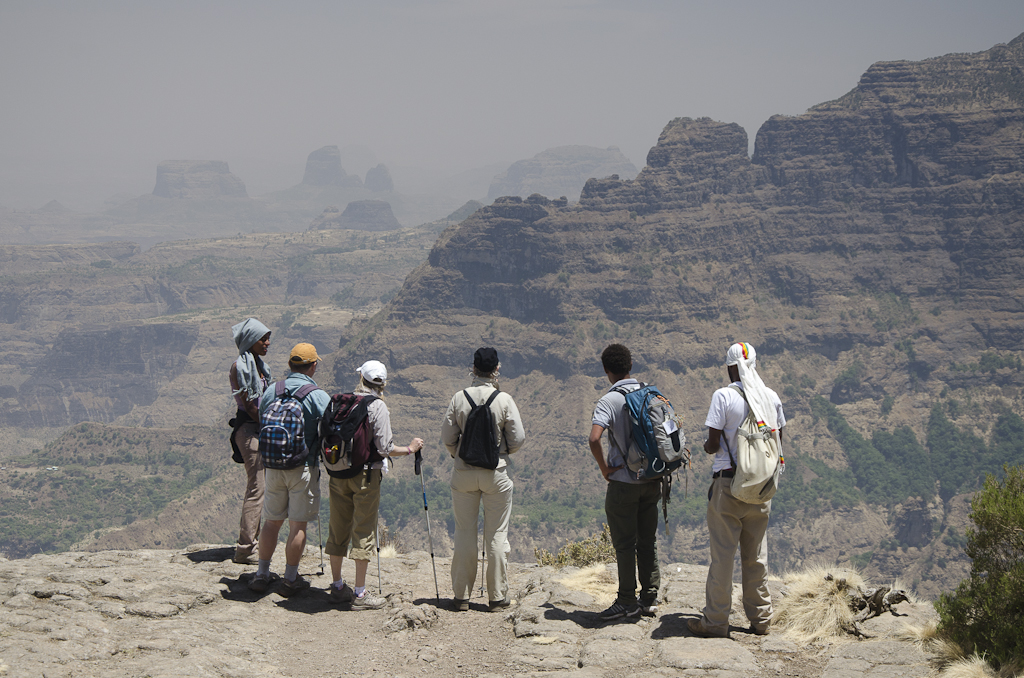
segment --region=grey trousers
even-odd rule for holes
[[[510,550],[508,539],[508,526],[510,518],[514,485],[504,467],[493,471],[484,469],[462,470],[455,468],[450,482],[455,523],[454,550],[451,567],[453,597],[465,600],[470,598],[477,571],[477,522],[481,501],[484,509],[484,536],[486,559],[486,583],[489,601],[502,601],[508,593],[507,556]]]
[[[732,584],[734,557],[738,545],[740,550],[742,583],[742,599],[745,615],[755,627],[762,628],[768,626],[772,613],[772,605],[767,580],[767,542],[766,533],[771,505],[770,501],[764,504],[747,504],[736,499],[730,492],[731,478],[720,477],[713,480],[712,491],[707,511],[711,561],[706,586],[706,605],[704,609],[704,622],[707,627],[719,629],[728,628],[732,601]]]

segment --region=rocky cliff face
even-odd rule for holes
[[[75,329],[62,332],[34,374],[18,389],[17,406],[6,409],[4,417],[9,424],[35,426],[64,426],[81,421],[109,421],[132,410],[135,405],[147,406],[157,398],[161,384],[170,381],[186,362],[196,340],[198,330],[193,326],[170,324],[150,324],[125,326],[97,330]]]
[[[222,161],[199,162],[195,161],[165,161],[158,164],[156,184],[152,194],[159,197],[183,199],[204,199],[226,197],[246,198],[247,194],[243,182],[230,172],[227,163]]]
[[[516,162],[503,173],[494,178],[488,191],[488,200],[503,196],[518,196],[524,198],[534,193],[557,197],[562,196],[575,201],[586,181],[592,177],[620,176],[626,179],[634,178],[638,171],[616,146],[602,149],[585,146],[563,146],[546,150],[529,159]]]
[[[335,360],[336,378],[351,372],[362,358],[384,352],[396,393],[414,403],[430,395],[441,410],[476,345],[494,345],[502,355],[503,381],[528,403],[519,405],[539,435],[529,443],[533,453],[557,458],[568,450],[586,460],[585,430],[591,407],[606,386],[597,357],[606,344],[620,340],[633,350],[635,376],[663,387],[686,419],[690,440],[700,440],[710,394],[724,382],[723,356],[728,344],[741,339],[756,345],[762,377],[782,395],[787,414],[787,458],[816,461],[840,473],[850,466],[842,445],[809,408],[812,397],[831,398],[851,425],[866,435],[907,425],[922,442],[933,406],[953,412],[969,401],[975,409],[956,426],[984,438],[1000,413],[1024,409],[1024,374],[1010,367],[978,368],[984,358],[1008,366],[1024,354],[1024,318],[1020,290],[1024,272],[1024,101],[1024,36],[983,53],[873,66],[850,94],[795,117],[774,117],[759,130],[752,159],[741,127],[707,119],[673,119],[666,127],[635,180],[589,179],[576,206],[538,196],[500,199],[442,233],[428,257],[379,316],[350,330]],[[965,513],[935,497],[920,497],[918,503],[871,507],[870,518],[834,513],[835,525],[807,530],[808,516],[781,520],[778,527],[801,537],[780,551],[778,562],[795,563],[806,557],[859,559],[888,574],[911,566],[915,577],[954,580],[965,571],[939,538],[963,527]],[[703,554],[701,531],[686,527],[665,541],[667,553]],[[557,486],[559,492],[600,493],[601,480],[581,471]],[[415,425],[428,425],[434,416],[413,405]],[[525,497],[542,485],[535,476],[526,481]],[[863,529],[864,536],[849,542],[843,533]],[[926,596],[939,591],[922,583]]]

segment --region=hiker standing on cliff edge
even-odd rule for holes
[[[613,605],[599,615],[604,622],[625,617],[656,614],[660,577],[656,538],[659,519],[658,503],[662,495],[661,479],[637,480],[626,467],[626,453],[629,444],[631,423],[625,409],[626,399],[620,391],[630,392],[642,386],[630,374],[632,367],[631,352],[623,344],[611,344],[601,354],[602,367],[611,387],[594,407],[589,447],[607,484],[605,508],[612,544],[616,554],[618,581],[618,595]],[[608,430],[608,452],[604,451],[601,441],[604,430]],[[639,602],[637,596],[637,575],[638,571],[640,588]]]
[[[244,464],[247,477],[238,537],[233,562],[240,564],[255,564],[253,553],[257,550],[260,531],[260,522],[264,492],[264,468],[258,448],[259,430],[259,398],[271,381],[270,371],[262,359],[267,354],[270,343],[271,331],[254,317],[232,326],[232,333],[239,355],[229,369],[229,382],[237,407],[236,415],[229,423],[232,427],[230,442],[233,449],[232,460]]]
[[[509,607],[507,558],[510,548],[507,536],[512,504],[513,484],[507,473],[508,456],[521,448],[525,441],[525,432],[518,408],[511,396],[497,389],[500,364],[495,348],[483,347],[475,351],[472,370],[473,384],[452,397],[441,426],[441,440],[455,461],[450,483],[455,523],[455,539],[451,570],[455,611],[467,611],[477,568],[476,542],[479,507],[483,502],[487,586],[490,611],[500,610]]]
[[[704,637],[730,637],[729,618],[732,602],[732,584],[733,564],[737,544],[740,548],[744,611],[751,624],[750,630],[757,635],[769,634],[772,605],[767,579],[767,530],[771,501],[760,504],[745,503],[736,498],[730,490],[736,467],[732,456],[738,449],[738,430],[752,408],[756,420],[779,432],[779,441],[786,422],[781,402],[776,392],[766,386],[755,369],[756,353],[752,346],[742,342],[731,345],[727,352],[726,363],[730,385],[714,392],[705,424],[710,432],[703,448],[707,453],[715,455],[707,515],[711,561],[706,586],[706,604],[701,618],[686,620],[692,634]]]

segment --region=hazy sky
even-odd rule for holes
[[[38,207],[53,198],[75,208],[94,209],[115,193],[142,194],[152,191],[157,163],[166,159],[226,160],[253,196],[299,183],[308,152],[325,145],[365,144],[387,165],[429,168],[441,177],[499,161],[511,162],[560,144],[617,145],[639,169],[664,125],[675,116],[710,117],[743,125],[751,138],[770,114],[795,114],[849,91],[872,62],[984,50],[1024,32],[1024,3],[1020,0],[929,1],[727,0],[701,2],[632,0],[619,2],[582,0],[391,2],[243,2],[189,1],[62,2],[0,0],[0,205],[21,209]]]

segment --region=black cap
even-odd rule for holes
[[[482,373],[488,374],[492,372],[498,367],[499,361],[496,349],[488,347],[484,347],[477,349],[474,355],[474,368]]]

